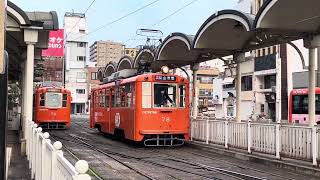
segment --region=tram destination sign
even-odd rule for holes
[[[176,81],[176,77],[174,76],[170,76],[156,75],[155,78],[156,81]]]

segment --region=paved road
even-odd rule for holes
[[[147,148],[115,140],[100,133],[96,130],[89,128],[88,116],[73,116],[71,129],[67,130],[58,130],[49,132],[54,140],[60,140],[65,147],[65,155],[72,163],[76,163],[76,158],[83,159],[89,162],[91,170],[89,173],[94,179],[282,179],[310,179],[308,180],[317,179],[316,177],[308,177],[286,170],[269,167],[259,164],[240,160],[225,156],[220,155],[197,149],[194,149],[187,145],[182,147],[174,148]]]

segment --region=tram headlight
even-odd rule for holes
[[[167,74],[169,71],[169,67],[165,66],[162,66],[161,69],[162,73]]]

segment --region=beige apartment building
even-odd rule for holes
[[[96,62],[96,66],[99,67],[104,67],[110,62],[118,62],[123,55],[124,53],[124,45],[120,43],[111,41],[95,41],[90,47],[90,61],[92,62]]]

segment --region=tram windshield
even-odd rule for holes
[[[62,105],[62,93],[60,93],[48,92],[47,94],[46,92],[46,97],[45,106],[48,108],[60,108]]]
[[[155,84],[154,87],[154,107],[176,107],[176,85],[174,84]]]
[[[308,114],[308,95],[294,95],[292,101],[292,114]],[[316,97],[316,114],[320,115],[320,94],[317,94]]]

